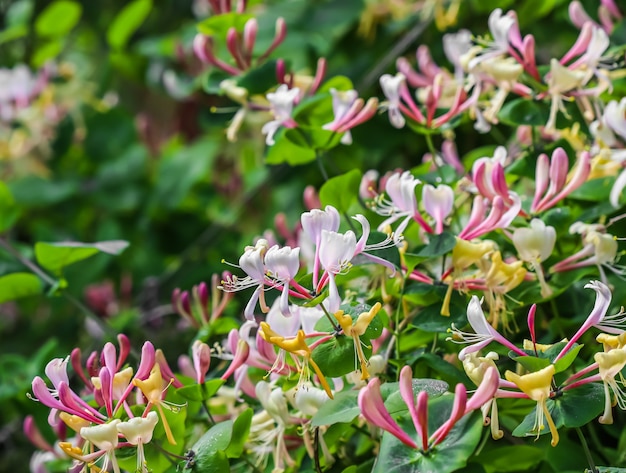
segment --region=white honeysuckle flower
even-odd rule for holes
[[[423,186],[422,195],[422,199],[425,211],[436,221],[436,233],[439,234],[443,231],[443,223],[444,221],[452,211],[454,202],[454,191],[449,185],[442,184],[435,188],[435,187],[429,184]]]
[[[266,94],[267,99],[270,103],[270,109],[275,119],[267,123],[263,126],[261,132],[266,135],[266,143],[269,147],[274,144],[274,135],[280,126],[285,126],[292,127],[296,125],[291,116],[295,102],[300,95],[300,90],[297,86],[291,89],[285,84],[281,84],[275,92]]]
[[[334,125],[336,124],[344,118],[358,97],[358,92],[353,89],[345,91],[339,91],[331,87],[330,92],[332,96],[332,103],[334,118],[332,122],[325,124],[322,128],[326,130],[332,130]],[[341,143],[348,145],[352,143],[352,139],[350,131],[346,131],[341,139]]]
[[[626,140],[626,97],[621,99],[619,103],[615,100],[611,101],[606,105],[603,116],[606,124],[610,129],[624,140]]]
[[[158,415],[155,411],[151,411],[144,417],[136,417],[132,418],[127,421],[118,423],[117,428],[118,432],[122,434],[131,445],[145,444],[151,441],[155,427],[158,422]]]
[[[536,218],[531,220],[530,224],[530,228],[525,227],[517,228],[514,232],[512,238],[513,243],[521,259],[527,262],[544,262],[552,253],[556,240],[556,232],[554,227],[548,226],[541,220]]]
[[[455,67],[455,78],[458,80],[463,78],[463,69],[462,58],[472,47],[472,34],[469,30],[463,29],[455,33],[450,33],[443,35],[443,46],[444,52],[447,58]]]
[[[266,270],[266,275],[281,283],[283,287],[280,302],[281,312],[286,316],[290,315],[288,298],[289,294],[289,283],[296,275],[300,267],[299,252],[300,248],[292,248],[288,246],[280,248],[278,245],[274,245],[266,252],[264,261]]]
[[[383,93],[387,100],[386,106],[389,116],[390,123],[396,128],[402,128],[406,122],[400,110],[400,89],[406,79],[402,73],[398,73],[395,75],[385,74],[380,77],[380,83]]]
[[[314,387],[310,383],[306,383],[294,392],[294,406],[303,414],[311,416],[315,414],[324,403],[330,399],[324,389]]]
[[[348,231],[344,234],[325,230],[322,230],[319,254],[319,260],[323,268],[328,275],[329,295],[327,300],[328,304],[328,310],[334,313],[339,309],[341,301],[336,284],[335,275],[340,273],[349,268],[350,262],[354,256],[357,244],[356,237],[353,231]]]

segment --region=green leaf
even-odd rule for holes
[[[292,141],[287,137],[284,129],[280,129],[275,136],[275,144],[268,148],[266,158],[266,163],[272,165],[286,163],[291,166],[295,166],[309,163],[316,159],[316,154],[314,150],[308,147],[300,146]]]
[[[58,56],[61,52],[63,48],[64,44],[64,38],[55,39],[55,38],[38,47],[32,57],[31,62],[34,68],[38,68],[42,67],[47,61]]]
[[[524,125],[541,126],[547,123],[550,114],[549,105],[544,103],[524,98],[518,98],[506,103],[501,109],[498,115],[499,120],[503,123],[508,125],[515,126]]]
[[[578,387],[574,389],[561,392],[558,397],[552,398],[547,400],[547,407],[557,428],[566,427],[574,428],[583,426],[596,418],[604,410],[604,389],[602,384],[594,383],[590,383]],[[513,435],[518,437],[529,436],[536,436],[537,432],[533,430],[535,423],[537,406],[527,415],[522,422],[513,432]],[[546,425],[544,429],[539,432],[540,436],[550,432]]]
[[[429,243],[420,249],[415,255],[416,256],[429,259],[443,255],[451,251],[456,244],[456,238],[454,234],[445,231],[440,234],[431,237]]]
[[[40,242],[36,243],[35,248],[35,255],[38,263],[44,268],[60,276],[63,268],[77,262],[88,258],[100,252],[116,255],[120,254],[128,245],[128,242],[121,240],[112,240],[93,243],[71,242],[50,243]]]
[[[59,37],[67,35],[74,27],[78,22],[82,13],[82,6],[77,2],[69,0],[57,0],[49,5],[40,13],[35,22],[35,30],[38,35],[51,37],[54,36]]]
[[[354,342],[352,338],[342,335],[340,335],[333,338],[329,341],[318,346],[312,351],[312,359],[319,367],[322,373],[327,377],[340,377],[355,370],[358,366],[355,354]],[[362,340],[366,345],[362,347],[366,357],[370,356],[372,351],[370,346],[367,345],[367,340]]]
[[[253,413],[251,409],[247,409],[239,415],[236,420],[229,420],[217,424],[212,427],[193,445],[191,449],[194,453],[192,462],[188,462],[183,471],[188,472],[217,473],[222,473],[230,470],[228,458],[236,458],[240,457],[243,450],[243,446],[248,436],[251,421]]]
[[[348,390],[335,394],[334,399],[326,401],[318,410],[311,420],[311,425],[315,427],[319,426],[336,424],[337,423],[347,423],[352,421],[359,415],[360,411],[358,404],[358,391]]]
[[[202,384],[193,384],[176,389],[177,394],[186,399],[194,401],[206,401],[215,395],[219,389],[225,382],[223,379],[211,379]]]
[[[545,450],[537,447],[525,445],[517,445],[513,446],[500,446],[476,456],[475,460],[481,464],[487,473],[503,473],[525,471],[534,471],[534,467],[540,463],[544,458],[545,454]]]
[[[421,450],[408,447],[387,431],[383,434],[378,457],[374,466],[373,473],[421,473],[426,472],[449,473],[461,468],[466,465],[468,459],[474,451],[479,442],[482,430],[482,417],[475,412],[462,418],[452,429],[442,442],[424,455]],[[454,400],[454,395],[440,397],[429,402],[428,409],[428,432],[432,433],[449,418]],[[417,439],[413,423],[409,416],[405,416],[398,422],[402,429],[409,434],[412,438]]]
[[[596,471],[599,473],[626,473],[626,468],[609,467],[601,466],[596,466]],[[590,469],[585,469],[585,473],[592,473]]]
[[[172,148],[160,159],[157,172],[154,194],[151,203],[151,208],[155,211],[165,209],[176,209],[189,194],[194,186],[206,177],[210,171],[213,161],[219,150],[218,142],[212,139],[200,140],[189,146],[184,146],[180,143],[173,143]]]
[[[233,426],[231,440],[228,446],[225,450],[226,455],[230,458],[240,458],[244,449],[244,445],[249,435],[252,418],[254,413],[251,408],[247,408],[235,419]]]
[[[152,8],[152,0],[136,0],[127,4],[114,18],[107,31],[107,42],[114,48],[120,49],[125,46],[133,33],[138,29],[148,16]]]
[[[557,361],[555,361],[558,356],[567,344],[567,342],[559,342],[551,346],[544,351],[539,351],[535,354],[534,350],[522,350],[530,356],[519,356],[509,351],[509,357],[518,362],[528,370],[532,372],[537,371],[544,368],[550,364],[554,363],[555,367],[555,373],[561,372],[567,369],[574,361],[584,345],[574,344],[568,351],[568,352]]]
[[[13,273],[0,277],[0,303],[2,303],[20,298],[42,293],[42,284],[40,278],[31,273],[21,273]]]
[[[272,60],[264,63],[260,66],[248,71],[237,79],[237,85],[246,89],[247,89],[250,95],[263,94],[276,85],[276,60]]]
[[[253,17],[253,15],[247,14],[242,14],[234,12],[211,16],[197,25],[197,27],[199,32],[209,36],[214,36],[217,38],[225,38],[228,31],[232,26],[238,31],[242,31],[247,21]]]
[[[11,228],[16,221],[19,215],[19,209],[11,192],[5,183],[0,181],[0,234]]]
[[[511,356],[511,353],[515,353],[510,351],[509,355],[513,360],[517,362],[521,365],[527,370],[531,372],[535,372],[540,370],[550,365],[551,364],[550,360],[529,355],[527,356]]]
[[[322,185],[319,196],[322,206],[331,205],[335,207],[340,213],[348,212],[349,208],[356,199],[362,175],[359,169],[354,169],[344,174],[331,178]]]

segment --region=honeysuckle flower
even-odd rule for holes
[[[313,273],[313,287],[317,286],[319,275],[319,264],[320,262],[319,255],[322,233],[323,230],[334,232],[338,232],[340,221],[339,213],[335,207],[327,205],[324,210],[314,209],[301,215],[301,221],[303,233],[307,235],[314,244],[315,248],[314,264],[312,269]]]
[[[535,214],[548,210],[566,197],[586,181],[591,171],[591,157],[589,152],[584,151],[579,154],[572,170],[568,176],[569,161],[566,153],[563,148],[558,147],[553,151],[550,160],[547,155],[542,153],[537,160],[535,176],[535,193],[531,207],[531,213]]]
[[[552,227],[546,224],[541,220],[537,218],[533,218],[530,222],[530,228],[526,227],[522,227],[516,228],[511,239],[521,259],[528,262],[536,261],[541,262],[549,258],[556,242],[556,230]]]
[[[165,390],[171,385],[162,378],[161,371],[159,364],[155,364],[151,371],[150,376],[144,380],[134,379],[133,384],[141,390],[148,402],[144,412],[145,415],[155,406],[162,420],[163,426],[169,443],[176,446],[176,440],[174,437],[168,422],[164,413],[163,408],[170,410],[174,410],[180,408],[180,406],[174,406],[163,399]]]
[[[358,402],[361,413],[366,420],[376,426],[381,428],[392,434],[406,445],[412,448],[419,448],[415,442],[393,419],[384,405],[380,388],[380,382],[379,378],[374,378],[369,381],[368,385],[359,391]],[[424,401],[420,402],[418,396],[418,406],[420,406],[421,422],[416,423],[416,428],[419,436],[423,438],[422,430],[417,430],[423,426],[426,422],[427,409]],[[412,407],[415,412],[418,412],[414,407],[414,401],[407,405],[413,417]],[[420,391],[420,396],[424,399],[421,395],[426,393]],[[411,397],[413,396],[412,387],[411,388]],[[421,446],[424,450],[428,447]],[[401,393],[404,391],[401,386]]]
[[[553,364],[550,365],[538,371],[526,374],[521,376],[508,370],[505,373],[505,377],[508,381],[512,382],[531,399],[537,402],[535,423],[533,429],[537,434],[537,439],[545,427],[544,422],[544,418],[547,422],[552,436],[551,446],[556,446],[559,441],[559,434],[547,406],[547,401],[550,397],[552,380],[555,373],[555,368]]]
[[[446,340],[458,343],[467,343],[471,344],[460,351],[458,357],[462,362],[468,354],[477,352],[493,342],[498,343],[508,348],[521,356],[526,356],[525,352],[515,346],[490,325],[487,320],[481,307],[481,303],[477,296],[472,296],[467,309],[467,318],[470,325],[475,333],[462,332],[453,325],[449,331],[453,335]]]
[[[471,411],[479,408],[493,398],[498,387],[498,380],[497,369],[489,367],[480,385],[472,398],[468,402],[466,387],[462,384],[456,384],[453,407],[449,419],[430,435],[428,429],[428,394],[424,391],[420,391],[416,398],[413,393],[412,370],[408,365],[401,369],[399,383],[401,397],[407,406],[417,434],[418,442],[414,441],[393,419],[384,405],[380,389],[380,382],[379,378],[374,378],[359,392],[358,403],[363,417],[369,422],[392,434],[407,446],[420,450],[425,453],[434,448],[444,440],[458,421]]]
[[[494,196],[487,214],[488,203],[486,199],[479,194],[474,198],[472,208],[469,219],[466,223],[464,229],[457,235],[459,239],[467,240],[471,240],[497,229],[507,228],[520,213],[521,209],[521,200],[515,192],[509,191],[507,198],[512,202],[508,205],[506,201],[501,195]]]
[[[624,268],[615,264],[615,262],[618,257],[618,245],[616,237],[605,232],[605,228],[575,224],[570,227],[570,233],[578,233],[582,234],[583,248],[579,251],[552,266],[549,272],[562,272],[593,265],[597,266],[601,280],[604,284],[608,284],[604,269],[604,267],[619,275],[624,275]]]
[[[599,417],[599,422],[603,424],[613,424],[612,405],[616,403],[620,409],[626,410],[626,393],[619,385],[615,378],[619,375],[621,379],[621,384],[624,384],[624,379],[620,372],[626,365],[626,350],[622,348],[617,348],[604,353],[595,353],[594,359],[598,365],[599,375],[603,382],[605,394],[605,407],[603,415]],[[613,402],[611,399],[611,390],[615,399]]]
[[[552,291],[545,280],[541,262],[545,261],[552,253],[556,240],[556,232],[554,227],[548,226],[541,220],[536,218],[531,220],[530,227],[519,227],[514,231],[511,239],[521,259],[531,265],[536,274],[541,286],[541,293],[542,297],[547,297],[551,295]]]
[[[490,253],[488,258],[483,258],[476,262],[479,272],[477,275],[471,275],[464,279],[456,280],[455,285],[471,289],[484,291],[485,300],[489,308],[489,316],[492,326],[497,327],[501,319],[505,331],[508,331],[507,305],[505,299],[505,295],[520,284],[525,278],[527,271],[522,261],[516,260],[509,262],[504,262],[500,251],[494,251]]]
[[[105,456],[105,460],[101,470],[107,471],[110,465],[115,473],[120,473],[120,469],[115,454],[115,449],[117,448],[119,440],[117,426],[121,421],[118,419],[114,419],[107,423],[90,427],[85,427],[80,430],[80,436],[84,439],[100,449]]]
[[[241,279],[236,276],[228,276],[222,282],[221,288],[225,291],[230,292],[246,289],[250,287],[256,287],[255,291],[244,309],[244,314],[247,320],[254,321],[254,309],[258,300],[262,312],[266,313],[270,310],[265,302],[264,291],[266,280],[264,258],[269,246],[267,240],[261,239],[253,247],[248,245],[239,260],[239,267],[248,275]]]
[[[593,326],[605,332],[613,334],[620,334],[624,332],[624,328],[626,321],[626,314],[622,312],[609,316],[606,315],[610,305],[612,297],[609,287],[600,281],[592,281],[583,287],[596,291],[596,297],[593,309],[583,324],[568,342],[554,360],[556,362],[567,353],[581,336],[589,329]]]
[[[356,126],[370,119],[376,112],[378,104],[378,99],[372,97],[366,102],[362,99],[358,98],[358,94],[356,90],[341,91],[331,88],[330,91],[332,99],[334,118],[332,122],[325,124],[322,128],[328,130],[344,134],[341,139],[341,143],[347,145],[352,144],[352,138],[350,130]]]
[[[499,355],[494,352],[489,352],[486,356],[482,357],[475,353],[468,353],[463,360],[463,367],[465,372],[476,386],[481,386],[484,380],[485,376],[498,376],[497,368],[494,361],[499,359]],[[494,440],[500,440],[504,435],[504,431],[500,430],[497,403],[493,394],[487,401],[482,404],[481,409],[483,416],[483,424],[490,426],[491,435]],[[475,395],[472,399],[478,400],[480,397]],[[494,380],[489,383],[496,383]]]
[[[262,128],[262,133],[266,135],[266,143],[269,147],[275,143],[274,136],[277,130],[282,126],[289,128],[293,128],[298,125],[291,116],[293,108],[300,95],[300,89],[296,87],[290,89],[288,85],[282,84],[272,93],[268,93],[266,97],[270,103],[270,109],[275,119],[266,123]]]
[[[624,348],[626,345],[626,331],[618,335],[614,335],[603,333],[599,334],[596,338],[596,341],[603,344],[604,353],[611,350]]]
[[[380,85],[387,100],[381,104],[388,112],[390,123],[396,128],[401,128],[405,125],[406,121],[400,110],[400,90],[402,86],[406,86],[405,83],[406,78],[403,73],[398,73],[394,76],[386,74],[380,77]]]
[[[358,315],[356,322],[353,322],[352,318],[341,310],[335,311],[334,316],[338,321],[345,335],[353,338],[355,350],[361,369],[361,380],[367,380],[370,376],[367,367],[368,362],[362,348],[362,343],[359,337],[364,334],[373,319],[382,307],[381,303],[377,302],[369,310]]]
[[[210,368],[211,356],[211,349],[207,344],[199,340],[195,340],[192,346],[192,355],[193,365],[197,383],[200,384],[204,383],[206,374]]]
[[[255,391],[256,397],[260,402],[264,410],[255,414],[252,419],[248,444],[257,457],[257,464],[261,466],[266,465],[268,454],[272,453],[276,472],[284,471],[285,465],[292,467],[296,465],[295,461],[290,455],[286,444],[285,431],[292,422],[292,418],[289,414],[287,400],[285,394],[280,387],[276,387],[272,384],[264,381],[256,383]]]
[[[385,191],[389,198],[387,200],[381,193],[375,200],[375,205],[373,210],[380,215],[389,217],[379,225],[378,230],[382,231],[398,219],[405,218],[395,230],[396,240],[401,236],[412,219],[419,223],[424,230],[429,233],[433,232],[432,228],[425,222],[417,207],[417,200],[415,194],[415,188],[422,182],[413,176],[408,170],[402,173],[395,173],[388,178],[385,185]]]
[[[455,246],[452,251],[452,268],[442,276],[442,280],[446,280],[447,276],[451,273],[448,283],[448,289],[442,305],[441,314],[445,316],[449,316],[449,305],[455,283],[461,276],[464,270],[473,265],[478,263],[481,259],[486,257],[496,250],[496,246],[493,241],[487,240],[475,242],[471,242],[457,238]]]
[[[151,441],[155,427],[158,421],[158,416],[156,412],[151,411],[144,417],[135,417],[123,422],[117,424],[117,431],[124,436],[128,443],[137,447],[137,472],[146,473],[150,471],[147,464],[143,446]]]
[[[350,262],[355,254],[357,243],[355,233],[349,230],[345,234],[324,230],[322,230],[320,243],[319,258],[321,265],[325,272],[328,278],[329,295],[327,300],[329,312],[336,312],[339,308],[341,301],[335,279],[335,275],[339,274],[347,270],[350,266]]]
[[[435,220],[435,233],[438,234],[442,233],[443,229],[444,221],[451,212],[453,208],[454,200],[454,191],[450,186],[443,184],[436,187],[429,184],[423,186],[422,195],[422,199],[425,211]]]
[[[306,343],[306,336],[303,330],[299,330],[295,337],[287,338],[276,334],[266,322],[261,322],[259,333],[264,340],[291,354],[293,359],[300,374],[298,385],[300,388],[310,378],[309,365],[312,367],[319,380],[320,383],[330,398],[333,398],[332,391],[324,375],[318,366],[312,358],[312,353],[310,348]],[[298,356],[303,358],[302,362],[297,358]]]
[[[291,315],[289,308],[289,286],[290,282],[296,275],[300,267],[300,260],[299,258],[300,248],[292,248],[288,246],[280,248],[276,244],[267,250],[264,260],[266,275],[283,285],[280,301],[280,308],[282,313],[287,316]]]

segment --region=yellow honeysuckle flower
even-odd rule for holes
[[[261,322],[260,327],[260,335],[264,340],[293,355],[301,356],[305,362],[301,364],[295,359],[300,375],[298,386],[302,386],[309,378],[308,366],[310,365],[313,369],[324,389],[330,398],[333,399],[332,391],[324,375],[318,366],[311,357],[311,350],[306,343],[306,336],[303,330],[298,330],[296,336],[291,338],[284,337],[273,331],[267,322]]]
[[[163,406],[172,411],[171,406],[163,400],[163,393],[171,383],[165,381],[162,377],[159,364],[155,364],[150,373],[150,376],[145,380],[133,379],[133,384],[140,389],[148,401],[147,409],[154,405],[157,409],[162,420],[164,429],[169,443],[173,445],[177,444],[163,410]]]
[[[535,423],[533,428],[537,433],[537,439],[544,427],[544,416],[548,424],[552,437],[551,445],[556,446],[559,441],[559,435],[550,413],[547,408],[547,401],[550,396],[551,386],[552,380],[555,373],[555,366],[552,364],[540,370],[522,376],[507,370],[504,377],[510,382],[512,382],[531,399],[537,402],[536,415]]]
[[[448,282],[448,287],[440,313],[444,316],[450,316],[449,307],[450,301],[455,281],[465,269],[474,264],[478,264],[485,256],[496,250],[496,245],[493,241],[487,240],[476,242],[471,242],[457,237],[455,246],[452,251],[452,263],[453,269],[451,278]]]
[[[596,337],[596,341],[603,344],[604,353],[611,350],[624,348],[626,345],[626,332],[619,335],[612,335],[605,333],[601,333]]]
[[[355,323],[349,315],[345,314],[343,310],[336,311],[334,315],[338,321],[345,335],[353,338],[355,349],[361,368],[361,380],[367,380],[370,376],[367,367],[368,362],[363,351],[362,344],[359,337],[364,334],[370,323],[382,307],[381,303],[379,301],[371,307],[369,311],[359,314]]]
[[[78,433],[81,428],[90,426],[92,423],[86,420],[81,417],[64,412],[60,412],[59,416],[63,422],[73,430]]]
[[[615,397],[615,403],[622,409],[626,409],[626,392],[620,387],[615,378],[618,374],[623,379],[621,375],[621,371],[626,365],[626,349],[621,348],[619,349],[613,349],[605,353],[595,353],[594,358],[598,364],[599,374],[604,384],[605,398],[605,409],[603,415],[598,418],[599,422],[603,424],[613,424],[612,407],[612,403],[610,391],[612,390]]]

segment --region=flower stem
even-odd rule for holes
[[[576,427],[575,429],[577,433],[583,448],[588,463],[590,467],[590,473],[599,473],[596,467],[589,448],[585,438],[580,427]]]

